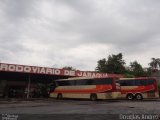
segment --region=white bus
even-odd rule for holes
[[[97,100],[98,99],[115,99],[120,98],[121,95],[120,90],[120,84],[118,83],[116,83],[116,78],[113,78],[110,77],[106,78],[75,78],[65,79],[55,80],[51,86],[50,91],[50,97],[57,98],[57,99],[68,98],[82,98],[89,99],[93,101]]]
[[[159,98],[159,94],[158,89],[157,82],[155,78],[147,77],[143,77],[139,78],[122,78],[118,81],[116,82],[120,83],[121,87],[121,92],[122,98],[125,98],[129,100],[138,99],[136,100],[141,100],[145,98]]]

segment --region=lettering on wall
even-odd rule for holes
[[[44,67],[30,66],[20,65],[12,64],[0,63],[0,71],[16,72],[32,73],[37,74],[42,74],[55,75],[68,76],[83,77],[108,77],[108,74],[106,73],[100,73],[92,72],[80,71],[68,70],[62,69],[50,68]]]

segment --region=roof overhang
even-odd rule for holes
[[[22,65],[16,64],[0,63],[0,71],[10,72],[27,73],[34,74],[51,75],[61,76],[76,77],[92,77],[96,78],[113,77],[123,77],[122,75],[118,74],[114,74],[100,73],[93,71],[94,72],[90,71],[82,71],[76,70],[78,71],[72,70],[60,69],[56,68],[44,67],[34,66]]]

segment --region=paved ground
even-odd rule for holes
[[[24,115],[26,119],[28,115],[30,117],[37,117],[33,119],[39,119],[39,117],[44,119],[48,117],[48,119],[54,117],[58,118],[57,116],[65,118],[75,116],[73,118],[77,117],[82,120],[83,117],[88,118],[92,118],[90,117],[85,117],[89,115],[94,117],[91,119],[96,119],[96,117],[92,116],[99,116],[98,118],[107,118],[111,117],[106,115],[118,116],[114,119],[117,119],[121,115],[126,114],[130,115],[131,114],[153,114],[160,115],[160,100],[154,100],[136,101],[116,100],[95,101],[79,100],[68,100],[70,99],[64,100],[54,100],[48,99],[50,100],[45,100],[25,101],[11,101],[7,102],[5,101],[0,101],[0,114],[3,114],[20,115],[22,119],[23,115]],[[43,117],[43,116],[48,116],[44,118]]]

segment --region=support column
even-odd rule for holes
[[[28,78],[28,82],[27,95],[27,100],[30,96],[30,74]]]

